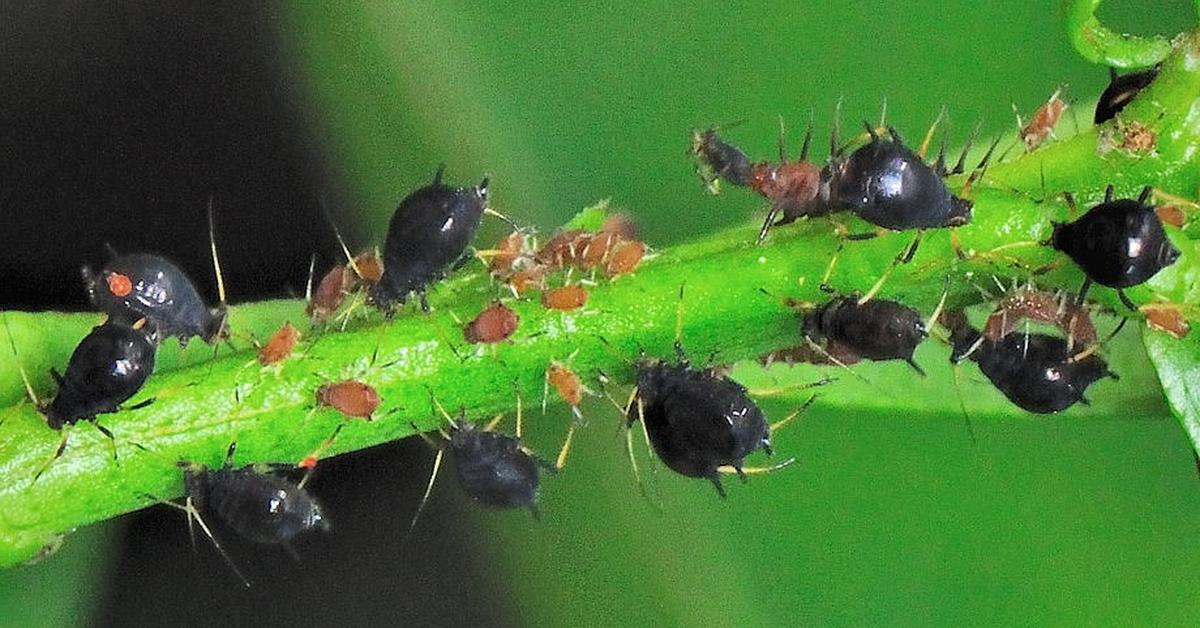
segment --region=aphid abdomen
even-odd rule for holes
[[[825,337],[848,348],[862,358],[873,360],[911,359],[916,348],[927,335],[921,315],[915,310],[896,302],[876,298],[859,305],[855,297],[844,297],[837,300],[833,306],[822,309],[819,318],[820,330]]]
[[[256,472],[251,469],[224,469],[216,471],[205,471],[207,492],[198,499],[205,508],[214,513],[240,536],[257,543],[274,544],[287,542],[301,532],[325,524],[319,506],[304,492],[295,485],[281,478]]]
[[[392,216],[384,249],[384,274],[371,291],[372,300],[385,309],[396,303],[404,303],[411,292],[421,292],[432,282],[442,277],[450,266],[461,258],[474,237],[486,205],[486,190],[484,186],[467,188],[451,188],[436,181],[406,197]]]
[[[499,508],[530,507],[535,506],[540,478],[537,460],[520,448],[519,441],[512,436],[469,428],[460,428],[455,430],[451,440],[456,472],[461,487],[472,499],[487,506]]]
[[[136,329],[117,323],[109,322],[94,328],[80,343],[71,356],[55,397],[44,410],[49,425],[54,429],[83,420],[93,419],[97,414],[116,411],[121,403],[127,400],[139,391],[154,370],[156,347],[151,338],[152,332],[146,329]]]
[[[1092,280],[1109,287],[1122,288],[1138,285],[1146,281],[1159,271],[1177,260],[1179,252],[1170,242],[1153,208],[1133,199],[1121,199],[1097,205],[1076,221],[1064,224],[1056,224],[1052,237],[1052,245],[1072,258]]]
[[[1083,400],[1086,389],[1101,378],[1111,375],[1105,362],[1095,353],[1074,362],[1065,339],[1044,334],[1020,334],[1012,333],[997,342],[985,341],[972,357],[978,362],[981,371],[1008,399],[1021,408],[1034,413],[1052,413],[1061,411]]]
[[[96,307],[113,316],[126,316],[126,310],[154,321],[162,337],[177,336],[183,344],[193,336],[210,337],[214,327],[219,328],[219,322],[211,320],[219,314],[208,308],[187,276],[174,264],[159,256],[147,254],[134,254],[120,257],[107,264],[99,277],[93,277],[86,271],[89,292]]]

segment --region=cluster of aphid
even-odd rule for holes
[[[1083,302],[1091,281],[1121,290],[1144,282],[1179,256],[1169,242],[1147,191],[1135,200],[1106,198],[1073,223],[1055,224],[1049,244],[1074,259],[1088,278],[1076,299],[1020,288],[1004,298],[979,331],[959,309],[942,313],[941,304],[928,318],[904,304],[875,297],[886,275],[865,294],[838,295],[821,304],[800,304],[805,345],[763,358],[851,365],[860,360],[903,360],[924,375],[912,356],[937,321],[948,329],[953,362],[969,359],[1016,405],[1033,412],[1057,412],[1083,400],[1088,385],[1111,374],[1096,349],[1101,345]],[[562,230],[540,245],[534,233],[517,228],[491,250],[468,250],[487,208],[487,179],[472,187],[445,186],[440,169],[432,182],[407,196],[392,216],[382,253],[346,254],[346,263],[330,269],[309,292],[307,312],[315,323],[325,323],[339,311],[348,316],[346,297],[374,306],[389,316],[414,295],[427,311],[426,288],[475,255],[483,260],[493,278],[519,299],[536,289],[545,308],[570,311],[587,304],[587,284],[633,272],[648,253],[625,216],[615,215],[596,231]],[[715,192],[720,180],[753,190],[771,204],[758,241],[775,225],[848,211],[883,230],[918,230],[918,237],[892,267],[912,257],[923,229],[959,227],[972,221],[969,186],[983,176],[996,142],[969,176],[964,190],[956,196],[944,183],[945,176],[965,172],[966,150],[953,166],[946,165],[945,143],[932,165],[923,160],[934,129],[913,152],[894,129],[867,125],[863,140],[842,145],[835,122],[829,161],[821,167],[810,161],[811,123],[798,159],[789,161],[781,137],[778,163],[754,162],[712,129],[694,132],[693,152],[706,187]],[[53,430],[115,411],[138,392],[152,372],[157,344],[170,336],[184,343],[196,335],[211,344],[228,337],[223,287],[213,245],[221,304],[209,308],[181,270],[157,255],[118,256],[97,273],[83,271],[93,304],[108,315],[74,350],[53,401],[39,406]],[[631,462],[636,470],[631,431],[638,423],[648,445],[667,467],[685,476],[707,479],[725,496],[720,474],[767,472],[786,466],[746,467],[745,458],[760,449],[771,455],[771,434],[805,408],[772,425],[746,391],[719,366],[694,367],[679,344],[678,320],[674,361],[643,357],[636,362],[636,387],[621,408]],[[344,422],[309,456],[295,465],[234,467],[232,445],[221,468],[183,462],[186,510],[212,536],[200,513],[215,517],[252,542],[284,544],[301,532],[327,525],[319,506],[303,488],[319,456],[336,438]],[[544,460],[522,444],[520,398],[514,436],[497,430],[500,416],[484,427],[441,411],[447,422],[439,441],[422,434],[438,451],[419,514],[428,498],[446,451],[451,452],[462,491],[483,505],[535,509],[541,470],[561,470],[582,416],[578,408],[589,390],[567,362],[552,362],[545,372],[546,394],[552,387],[577,415],[555,462]],[[383,401],[374,387],[355,379],[322,384],[314,393],[317,407],[331,407],[348,418],[371,419]],[[466,342],[494,344],[513,336],[520,324],[516,312],[497,300],[462,327]],[[1112,116],[1153,77],[1141,74],[1116,78],[1097,108],[1097,122]],[[1065,105],[1056,94],[1019,132],[1029,151],[1046,140]],[[288,322],[259,349],[258,362],[265,367],[286,360],[301,336]],[[1021,320],[1056,326],[1062,335],[1016,331]],[[284,476],[295,468],[307,471],[298,483]],[[51,460],[63,454],[66,435]]]

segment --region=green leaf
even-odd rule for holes
[[[1195,450],[1200,454],[1200,334],[1194,331],[1181,340],[1165,333],[1145,333],[1145,347],[1157,371],[1162,386],[1174,414],[1187,434]]]

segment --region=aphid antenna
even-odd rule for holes
[[[839,96],[835,106],[834,118],[832,123],[829,156],[831,161],[841,156],[842,152],[840,148],[840,136],[841,116],[843,101],[843,97]]]
[[[456,423],[453,417],[448,413],[444,407],[436,397],[431,388],[428,390],[431,402],[431,412],[435,409],[445,420],[447,424],[453,428]],[[446,432],[444,428],[440,427],[436,429],[445,440],[450,440],[450,434]]]
[[[910,262],[914,256],[922,240],[924,231],[923,229],[918,229],[912,243],[900,254],[895,257],[889,266],[867,293],[864,294],[858,301],[858,305],[863,305],[876,295],[890,276],[900,264],[905,264]]]
[[[6,312],[0,312],[0,318],[3,322],[11,351],[27,395],[35,408],[41,408],[41,403],[33,389],[31,382],[21,362],[20,358],[11,329]]]
[[[684,309],[684,297],[685,283],[681,283],[678,292],[678,297],[676,305],[676,317],[674,335],[674,348],[677,361],[682,364],[687,364],[687,358],[682,345],[682,336]]]
[[[955,363],[952,368],[953,372],[953,383],[965,426],[973,448],[977,445],[977,440],[971,419],[967,410],[965,399],[961,387],[961,369],[959,364]],[[968,350],[968,355],[972,352],[977,349],[982,340],[982,335],[979,340]]]
[[[297,466],[305,469],[305,473],[297,484],[298,488],[303,489],[311,478],[313,473],[320,458],[324,453],[334,442],[347,423],[343,420],[335,428],[318,446],[314,451],[306,456]]]
[[[441,185],[442,180],[447,166],[445,162],[441,162],[437,167],[431,186],[436,186]]]
[[[924,324],[925,329],[929,330],[933,329],[936,322],[938,321],[946,303],[950,286],[950,277],[948,274],[944,280],[944,284],[942,294],[937,305],[932,313],[926,320]]]
[[[225,562],[242,583],[245,588],[251,588],[250,582],[232,559],[226,550],[217,539],[201,515],[192,497],[187,496],[183,505],[167,500],[155,499],[160,503],[182,511],[188,516],[189,535],[192,539],[193,547],[195,549],[193,521],[194,520]]]
[[[319,198],[319,202],[320,208],[324,217],[334,232],[337,241],[347,261],[347,263],[356,275],[361,279],[363,275],[359,268],[338,227],[328,209],[324,194],[322,193]]]
[[[887,128],[886,121],[888,107],[888,100],[886,94],[882,99],[881,109],[880,116],[879,128]]]
[[[312,299],[312,293],[314,281],[314,277],[316,257],[316,253],[313,253],[310,259],[310,265],[306,285],[304,298],[306,303],[310,303]]]
[[[444,447],[437,447],[437,452],[435,456],[430,475],[427,485],[417,508],[406,531],[400,541],[402,545],[407,542],[427,504],[430,497],[441,467],[445,452]]]
[[[208,200],[207,207],[207,213],[210,241],[210,249],[216,281],[218,293],[218,300],[222,307],[227,303],[226,293],[223,275],[216,246],[215,239],[214,198],[210,193]]]
[[[749,388],[746,392],[755,397],[772,396],[790,392],[823,386],[834,382],[837,379],[829,376],[824,376],[813,382],[809,382],[793,384],[771,388]]]
[[[935,133],[937,128],[947,114],[947,107],[943,105],[934,121],[926,132],[916,154],[923,160],[924,159],[930,143]]]
[[[637,394],[636,387],[632,392],[629,404],[625,413],[625,441],[627,453],[640,495],[653,507],[659,512],[663,512],[661,504],[652,498],[641,475],[634,452],[632,437],[632,428],[628,420],[628,408],[636,402],[640,426],[643,433],[646,445],[648,451],[653,451],[645,421],[644,402]],[[653,472],[657,475],[657,468],[653,463],[652,457],[649,465]],[[724,493],[718,479],[713,481],[717,484],[719,492]]]

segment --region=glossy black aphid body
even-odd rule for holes
[[[708,129],[704,131],[694,131],[692,151],[704,171],[701,175],[707,183],[719,176],[734,185],[745,186],[750,184],[753,166],[745,153],[735,146],[726,142],[719,137],[715,129]]]
[[[94,328],[78,345],[70,358],[64,375],[51,371],[59,386],[56,397],[42,409],[50,427],[57,430],[68,424],[74,424],[81,420],[93,420],[97,414],[116,412],[121,404],[140,390],[154,369],[157,342],[152,323],[146,322],[137,329],[112,320]]]
[[[968,357],[977,362],[981,372],[1013,403],[1024,410],[1035,413],[1055,413],[1066,409],[1078,402],[1086,403],[1085,392],[1090,385],[1102,378],[1117,376],[1108,370],[1105,361],[1094,353],[1080,359],[1074,359],[1075,354],[1065,338],[1039,333],[1011,333],[994,342],[980,337],[975,330],[958,330],[951,337],[955,349],[951,359],[958,360]]]
[[[894,129],[889,129],[890,139],[886,140],[868,126],[872,141],[856,150],[848,158],[835,158],[828,167],[830,204],[834,207],[849,209],[868,222],[887,229],[902,230],[961,226],[970,222],[972,202],[952,195],[939,173],[924,163],[918,155],[905,146]]]
[[[1094,123],[1099,124],[1115,117],[1135,96],[1155,79],[1158,73],[1158,67],[1130,73],[1123,75],[1118,75],[1115,70],[1110,70],[1111,74],[1110,83],[1102,93],[1097,103],[1094,118]]]
[[[674,365],[659,361],[642,361],[638,366],[636,402],[628,409],[628,425],[642,419],[657,456],[670,468],[684,476],[709,479],[722,497],[726,495],[720,480],[719,467],[730,466],[740,472],[745,457],[760,448],[771,454],[770,428],[763,413],[748,396],[745,388],[736,382],[709,369],[696,369],[684,361]]]
[[[258,472],[252,466],[236,470],[227,464],[216,471],[199,464],[185,466],[185,487],[187,494],[203,513],[214,515],[245,539],[258,543],[269,544],[286,543],[298,534],[316,528],[325,529],[329,526],[322,514],[320,506],[301,488],[286,479]]]
[[[928,335],[925,324],[919,312],[898,302],[881,299],[873,299],[860,304],[857,297],[853,295],[832,299],[806,315],[804,321],[804,332],[810,339],[824,338],[828,341],[838,344],[861,358],[872,360],[904,360],[921,372],[913,359],[914,350]]]
[[[1071,257],[1091,280],[1109,287],[1122,288],[1139,285],[1178,259],[1180,252],[1169,241],[1154,208],[1143,203],[1148,196],[1148,191],[1139,199],[1107,200],[1093,207],[1072,223],[1054,223],[1050,244]]]
[[[133,254],[119,257],[107,263],[98,275],[85,266],[83,273],[91,301],[96,308],[122,320],[145,317],[154,322],[161,337],[176,336],[183,345],[193,336],[198,336],[210,343],[222,337],[226,330],[226,307],[222,304],[210,309],[203,301],[190,279],[176,266],[164,258],[149,254]]]
[[[497,432],[483,430],[466,421],[457,421],[454,426],[449,444],[454,456],[454,464],[459,483],[465,493],[475,501],[486,506],[498,508],[528,508],[536,515],[537,492],[540,480],[540,467],[550,466],[527,451],[516,437]]]
[[[370,290],[371,301],[387,312],[396,304],[403,304],[411,293],[417,292],[425,309],[425,289],[431,283],[444,276],[450,266],[463,257],[480,223],[487,204],[487,178],[478,186],[454,188],[441,184],[442,171],[440,168],[432,183],[413,192],[401,202],[391,219],[383,253],[384,271],[380,281]]]

